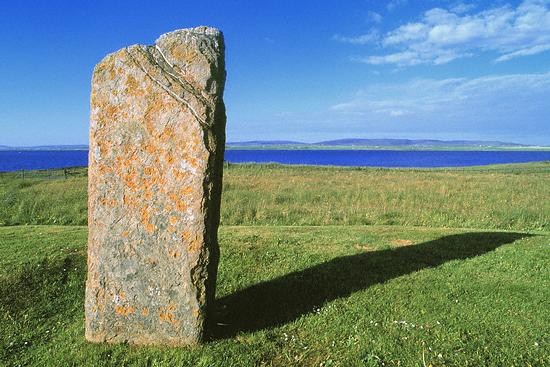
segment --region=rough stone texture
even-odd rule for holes
[[[92,81],[89,169],[89,203],[88,275],[86,287],[86,339],[96,342],[122,342],[145,345],[149,344],[182,345],[196,344],[203,339],[207,321],[207,308],[213,303],[219,252],[217,240],[225,134],[225,111],[222,99],[225,77],[223,36],[219,30],[205,27],[175,31],[162,35],[153,46],[133,45],[106,56],[95,68]]]

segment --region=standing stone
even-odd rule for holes
[[[133,45],[107,56],[96,66],[92,79],[89,168],[89,201],[88,276],[86,286],[86,337],[89,341],[138,344],[193,345],[204,339],[209,308],[214,300],[219,250],[217,241],[225,134],[225,111],[222,98],[225,79],[223,34],[215,28],[199,27],[179,30],[162,35],[153,46]]]

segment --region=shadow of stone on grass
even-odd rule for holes
[[[232,337],[241,332],[250,332],[270,328],[290,322],[312,311],[313,308],[339,298],[347,297],[356,292],[386,281],[424,269],[436,267],[449,261],[467,259],[482,255],[501,246],[532,235],[524,233],[498,232],[473,232],[446,236],[438,239],[414,245],[335,258],[327,262],[268,281],[257,284],[217,300],[218,324],[210,333],[212,340]]]

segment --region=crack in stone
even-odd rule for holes
[[[125,50],[130,59],[155,83],[168,93],[168,94],[181,103],[186,106],[195,118],[201,125],[204,128],[208,128],[208,124],[204,120],[200,118],[198,114],[191,105],[188,101],[179,96],[174,92],[167,86],[166,86],[161,82],[152,76],[146,69],[131,53],[127,47]],[[157,64],[159,67],[161,66]]]
[[[177,71],[176,66],[169,62],[167,58],[159,46],[155,44],[155,48],[158,52],[161,58],[174,72],[173,73],[165,68],[156,60],[155,56],[150,53],[153,58],[156,65],[160,68],[166,73],[178,81],[183,89],[191,94],[198,99],[203,103],[207,105],[212,109],[214,108],[214,102],[208,99],[189,82],[183,77],[183,75],[181,79],[178,75],[183,73]]]

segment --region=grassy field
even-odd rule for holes
[[[29,226],[0,228],[0,346],[0,360],[8,365],[83,366],[237,366],[269,365],[342,366],[452,366],[542,366],[550,364],[549,348],[550,344],[550,290],[548,245],[550,236],[498,231],[480,232],[386,226],[273,227],[225,226],[220,231],[222,255],[219,280],[218,319],[223,325],[214,330],[212,340],[200,348],[142,348],[88,344],[83,339],[83,298],[84,294],[86,227]]]
[[[222,210],[222,225],[396,225],[524,230],[550,230],[550,162],[542,163],[443,170],[379,169],[364,169],[325,167],[304,167],[273,165],[230,165],[225,171]],[[21,179],[5,174],[0,177],[0,225],[43,224],[86,225],[86,176],[64,179]]]
[[[444,170],[400,170],[238,165],[226,168],[220,244],[222,250],[216,309],[217,325],[207,343],[197,348],[138,348],[125,345],[97,345],[84,342],[83,303],[86,268],[86,227],[74,224],[85,224],[86,176],[54,179],[19,179],[13,174],[0,175],[0,223],[17,226],[0,226],[0,366],[395,366],[550,366],[550,202],[550,163]]]

